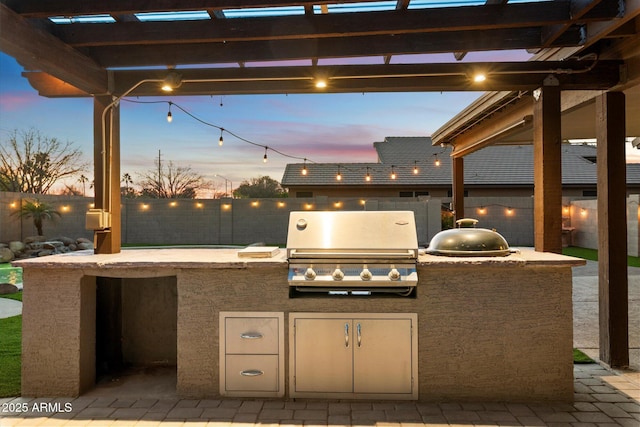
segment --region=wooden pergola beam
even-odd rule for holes
[[[337,38],[370,35],[394,35],[414,33],[433,33],[514,29],[513,37],[518,37],[517,28],[524,28],[527,33],[534,27],[572,22],[567,3],[553,3],[543,6],[536,3],[511,4],[506,12],[499,6],[443,8],[392,11],[362,12],[355,14],[336,14],[266,17],[223,20],[212,25],[211,20],[144,22],[93,23],[60,25],[56,28],[56,36],[73,47],[112,45],[141,45],[170,43],[216,43],[240,41]]]
[[[551,77],[544,86],[538,89],[534,95],[533,126],[534,166],[534,245],[536,251],[562,253],[562,203],[561,134],[560,87]]]
[[[600,354],[600,359],[611,366],[619,368],[629,365],[627,248],[625,137],[625,95],[621,92],[607,92],[596,98],[597,168],[598,237]]]
[[[57,38],[45,31],[39,29],[4,5],[0,3],[0,44],[2,51],[12,56],[26,69],[38,70],[43,71],[65,82],[81,91],[92,94],[102,94],[107,92],[107,71],[92,60],[62,42]]]

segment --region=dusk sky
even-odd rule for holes
[[[263,163],[264,149],[239,140],[225,133],[223,147],[218,146],[219,130],[200,123],[172,106],[173,123],[167,123],[168,102],[143,104],[136,102],[170,101],[184,108],[202,120],[224,128],[255,143],[268,146],[291,155],[317,162],[374,162],[378,159],[372,144],[389,136],[428,136],[479,96],[481,92],[426,92],[422,93],[393,93],[227,96],[126,98],[121,104],[121,173],[130,173],[135,183],[143,172],[152,169],[160,149],[163,161],[173,161],[176,166],[189,166],[224,191],[225,181],[215,174],[228,178],[236,188],[243,180],[266,175],[280,181],[286,164],[298,162],[269,151],[267,164]],[[47,98],[39,96],[21,75],[22,69],[12,57],[0,52],[0,141],[4,143],[13,130],[37,129],[46,136],[72,142],[85,153],[86,161],[92,164],[84,175],[93,179],[93,107],[91,98]],[[504,53],[502,60],[522,60],[522,53],[512,53],[510,57]],[[468,61],[481,61],[487,59],[469,54]],[[65,183],[80,188],[76,178]],[[441,59],[450,62],[452,58],[450,54]]]

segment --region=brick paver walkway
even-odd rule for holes
[[[432,402],[333,402],[306,400],[302,401],[224,399],[225,400],[161,399],[148,398],[136,399],[119,397],[115,387],[112,396],[46,399],[12,398],[0,399],[0,426],[67,426],[71,427],[88,426],[92,427],[111,426],[177,426],[192,427],[209,426],[222,427],[231,425],[244,427],[260,425],[309,426],[346,426],[415,427],[425,425],[446,425],[573,426],[577,427],[614,426],[640,427],[640,372],[614,373],[596,364],[574,365],[575,386],[574,403]]]

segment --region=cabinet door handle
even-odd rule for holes
[[[249,377],[253,377],[260,376],[264,374],[264,371],[252,369],[248,370],[244,370],[240,372],[240,375]]]
[[[362,341],[361,332],[361,324],[359,323],[357,323],[357,343],[358,347],[361,347],[361,339]]]
[[[349,348],[349,324],[347,323],[345,323],[344,332],[345,330],[345,347]]]
[[[240,336],[243,339],[259,339],[263,338],[263,335],[261,333],[255,332],[247,332],[245,333],[241,333]]]

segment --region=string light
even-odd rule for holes
[[[342,179],[342,177],[340,169],[340,165],[338,165],[338,172],[336,176],[336,180],[339,181],[343,180]]]
[[[437,154],[434,154],[435,158],[434,164],[436,165],[434,166],[440,166],[441,164],[441,163],[440,159],[439,159]]]
[[[391,168],[391,173],[390,178],[393,180],[397,179],[396,178],[396,174],[394,169],[395,167],[393,164]]]
[[[369,168],[367,165],[367,170],[365,178],[366,181],[369,182],[371,181],[371,177],[370,175]]]
[[[224,128],[220,128],[220,137],[218,143],[219,146],[223,146],[223,136]]]
[[[307,160],[305,157],[303,165],[303,170],[302,168],[301,174],[304,176],[306,176],[308,172],[306,166],[306,160]]]
[[[172,102],[169,102],[169,110],[167,114],[167,122],[170,123],[171,123],[173,119],[171,111],[171,108]]]
[[[268,147],[265,146],[265,152],[263,158],[263,163],[267,163],[268,158],[267,153]]]
[[[419,173],[419,170],[417,166],[417,161],[414,161],[414,163],[413,174],[416,175]]]

